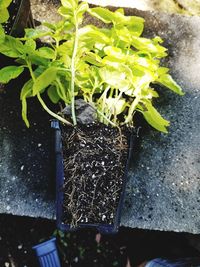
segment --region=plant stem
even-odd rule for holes
[[[71,106],[72,120],[74,125],[76,125],[77,124],[75,112],[75,98],[74,94],[75,86],[75,74],[76,70],[75,65],[76,56],[78,47],[78,24],[76,18],[76,14],[74,14],[75,24],[75,30],[74,43],[72,56],[71,65]]]
[[[105,90],[101,96],[98,101],[100,104],[100,99],[102,98],[101,108],[100,106],[101,109],[101,113],[100,111],[99,114],[104,114],[104,112],[106,101],[107,94],[110,88],[108,85]],[[106,117],[101,115],[100,121],[103,122],[105,121],[103,119]]]
[[[126,119],[124,124],[128,124],[132,119],[133,115],[133,113],[135,110],[139,102],[140,102],[141,96],[136,96],[136,97],[132,103],[129,109],[127,118]]]
[[[97,109],[97,114],[98,112],[101,117],[102,117],[110,124],[114,127],[116,127],[118,126],[109,119],[100,111]]]
[[[31,63],[30,64],[29,60],[26,60],[27,65],[32,79],[33,81],[34,83],[36,79],[33,71]]]
[[[45,103],[42,99],[39,93],[37,93],[37,97],[39,101],[44,109],[45,110],[52,116],[62,122],[66,124],[71,126],[72,124],[68,121],[63,118],[52,111],[47,107]]]
[[[44,109],[45,110],[52,116],[62,122],[68,125],[71,125],[71,123],[66,120],[52,111],[47,107],[45,103],[42,99],[39,92],[37,93],[37,97],[39,101]],[[32,67],[29,61],[27,61],[27,65],[29,69],[31,76],[33,80],[34,83],[36,79],[34,73],[32,69]]]

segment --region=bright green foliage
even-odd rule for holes
[[[56,24],[44,23],[47,30],[27,29],[24,38],[18,39],[5,35],[0,27],[0,52],[5,55],[14,58],[22,67],[11,66],[0,71],[0,81],[5,83],[16,77],[27,67],[30,72],[31,78],[24,86],[21,91],[22,111],[22,117],[28,127],[27,108],[26,98],[31,97],[37,97],[44,109],[53,116],[66,123],[72,123],[76,126],[75,98],[82,98],[96,109],[98,119],[102,122],[114,126],[119,126],[125,124],[132,126],[135,112],[142,113],[147,122],[156,129],[163,132],[167,132],[168,121],[163,118],[153,106],[153,98],[158,97],[158,93],[153,88],[153,84],[158,83],[163,85],[179,95],[183,95],[181,88],[168,73],[169,69],[160,66],[160,59],[167,56],[166,49],[161,45],[162,41],[160,37],[149,39],[141,37],[144,26],[144,18],[124,15],[124,10],[120,8],[114,12],[101,7],[89,8],[88,4],[77,0],[61,0],[62,5],[58,11],[64,18]],[[45,90],[53,103],[60,101],[71,105],[72,118],[65,119],[50,111],[40,96]],[[81,26],[85,12],[109,25],[105,28],[92,25]],[[51,47],[37,48],[35,40],[45,35],[52,39]],[[9,72],[13,69],[12,76]]]
[[[11,79],[15,79],[16,78],[23,72],[24,68],[20,66],[19,67],[17,66],[7,66],[9,67],[5,67],[0,70],[0,79],[1,83],[6,83],[10,81]]]
[[[0,0],[0,23],[5,23],[9,18],[8,6],[9,6],[12,1],[13,0]]]

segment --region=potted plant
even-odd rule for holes
[[[124,188],[123,181],[124,171],[122,165],[130,155],[127,150],[128,142],[126,137],[134,126],[135,114],[140,113],[151,126],[160,131],[166,133],[169,122],[162,117],[153,105],[153,99],[159,97],[152,84],[158,83],[181,95],[183,94],[182,90],[169,74],[167,68],[160,66],[160,59],[167,56],[166,49],[161,45],[162,41],[160,37],[149,39],[141,37],[144,26],[144,20],[139,17],[125,15],[123,9],[117,9],[113,12],[102,7],[89,8],[88,3],[80,3],[76,0],[61,0],[62,5],[58,11],[64,19],[55,24],[43,23],[47,30],[27,29],[24,38],[14,38],[5,34],[1,34],[0,53],[15,59],[18,64],[17,66],[8,66],[0,70],[0,82],[6,83],[12,79],[18,77],[25,69],[29,70],[31,78],[24,85],[21,91],[22,111],[22,117],[28,128],[29,122],[27,116],[27,98],[36,97],[44,109],[53,117],[69,127],[62,137],[64,149],[62,154],[59,128],[57,124],[53,123],[56,130],[57,141],[56,145],[57,163],[61,168],[57,170],[58,184],[57,188],[59,208],[58,207],[59,224],[62,229],[70,229],[78,225],[99,227],[103,231],[116,231],[119,220],[119,207],[121,202],[120,195]],[[58,113],[48,108],[43,97],[45,91],[54,104],[61,103],[63,113]],[[83,25],[83,18],[86,13],[100,21],[100,26],[88,25]],[[36,40],[42,36],[49,37],[50,42],[49,46],[37,48]],[[81,125],[85,120],[85,113],[89,114],[87,121],[89,125]],[[109,158],[113,161],[117,159],[118,163],[112,164],[108,162]],[[102,152],[105,146],[106,154]],[[93,150],[95,143],[98,147]],[[67,158],[62,160],[63,154]],[[102,124],[107,125],[102,129]],[[67,126],[62,126],[63,131]],[[117,215],[113,214],[117,210]],[[90,162],[86,163],[87,158]]]

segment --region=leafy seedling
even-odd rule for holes
[[[125,125],[130,126],[134,124],[134,116],[136,112],[140,112],[151,126],[162,132],[166,132],[170,122],[163,118],[153,105],[153,99],[159,97],[152,85],[161,84],[179,95],[183,95],[182,90],[169,74],[169,69],[160,65],[160,60],[167,56],[167,49],[161,45],[163,41],[159,36],[151,39],[141,37],[144,27],[144,19],[136,16],[126,16],[122,7],[113,12],[108,9],[100,7],[90,8],[87,3],[76,0],[61,0],[61,6],[57,12],[63,17],[57,24],[44,23],[45,30],[33,29],[27,29],[24,38],[15,38],[5,34],[0,27],[0,53],[14,59],[18,65],[4,68],[0,70],[0,82],[6,83],[20,75],[25,69],[29,70],[31,78],[25,83],[21,91],[22,117],[29,128],[29,122],[27,116],[27,98],[36,97],[47,112],[62,122],[68,124],[77,125],[76,110],[76,99],[84,99],[96,112],[96,116],[100,122],[114,126]],[[51,101],[56,104],[60,101],[71,108],[71,115],[67,118],[55,113],[48,108],[41,96],[46,91]],[[103,26],[83,25],[83,19],[86,13],[102,22]],[[51,42],[49,47],[38,48],[36,40],[42,37],[49,37]]]

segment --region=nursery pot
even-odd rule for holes
[[[56,243],[56,238],[53,238],[45,242],[39,244],[33,247],[34,250],[38,259],[40,266],[41,267],[61,267],[60,262],[58,255],[56,246],[55,241]]]
[[[26,27],[34,27],[34,22],[32,16],[31,9],[30,0],[14,0],[16,1],[12,1],[12,2],[8,8],[8,9],[10,16],[8,20],[4,25],[5,30],[7,34],[11,34],[10,35],[19,37],[22,36]]]
[[[59,122],[55,120],[51,122],[51,126],[54,131],[55,141],[56,183],[56,208],[57,226],[59,230],[66,231],[72,231],[76,230],[80,228],[95,228],[101,233],[117,233],[120,222],[121,212],[125,191],[128,170],[132,156],[136,146],[138,138],[137,134],[131,130],[128,140],[128,147],[126,147],[126,157],[124,166],[123,175],[121,182],[115,182],[120,184],[120,192],[116,206],[112,215],[112,221],[103,221],[107,215],[103,215],[100,222],[95,221],[91,222],[91,220],[82,222],[81,220],[81,216],[78,216],[77,224],[73,225],[65,221],[66,215],[64,212],[64,204],[70,207],[71,199],[69,204],[65,203],[66,199],[65,198],[64,187],[65,191],[71,178],[69,176],[74,172],[73,168],[73,164],[68,167],[72,172],[68,171],[67,176],[64,172],[64,163],[65,161],[63,157],[65,154],[63,151],[63,135],[61,132],[62,128],[60,127]],[[82,199],[86,199],[91,190],[93,193],[93,186],[89,187],[90,186],[85,185],[86,189],[85,195]],[[96,184],[95,190],[98,191],[102,185],[101,184],[101,177]],[[102,199],[98,198],[98,199],[94,205],[98,206],[98,202],[104,203],[104,196],[102,192]],[[100,164],[99,161],[91,166],[86,164],[86,169],[89,168],[93,169],[93,167]],[[114,183],[106,185],[109,191],[111,187],[116,186],[114,180]],[[79,190],[81,186],[77,185],[71,191]],[[83,174],[79,175],[78,180],[84,179]],[[103,152],[98,155],[101,159],[105,156],[101,156]],[[98,136],[101,140],[101,133],[97,133]],[[79,157],[80,149],[75,156]],[[100,212],[103,212],[104,207],[103,209],[101,205]],[[82,193],[83,192],[78,192],[78,198]],[[72,143],[72,147],[69,151],[73,150],[73,140]],[[115,177],[115,173],[113,170],[112,176]],[[84,147],[84,142],[79,145]],[[112,171],[112,167],[106,163],[109,167]],[[84,208],[84,203],[80,208],[80,209]],[[108,204],[112,206],[112,201]],[[85,183],[91,183],[89,180]],[[86,157],[91,158],[87,154]],[[104,160],[100,163],[104,164]],[[85,204],[87,206],[87,199]],[[71,158],[70,154],[68,157]],[[71,186],[69,183],[69,187]]]

